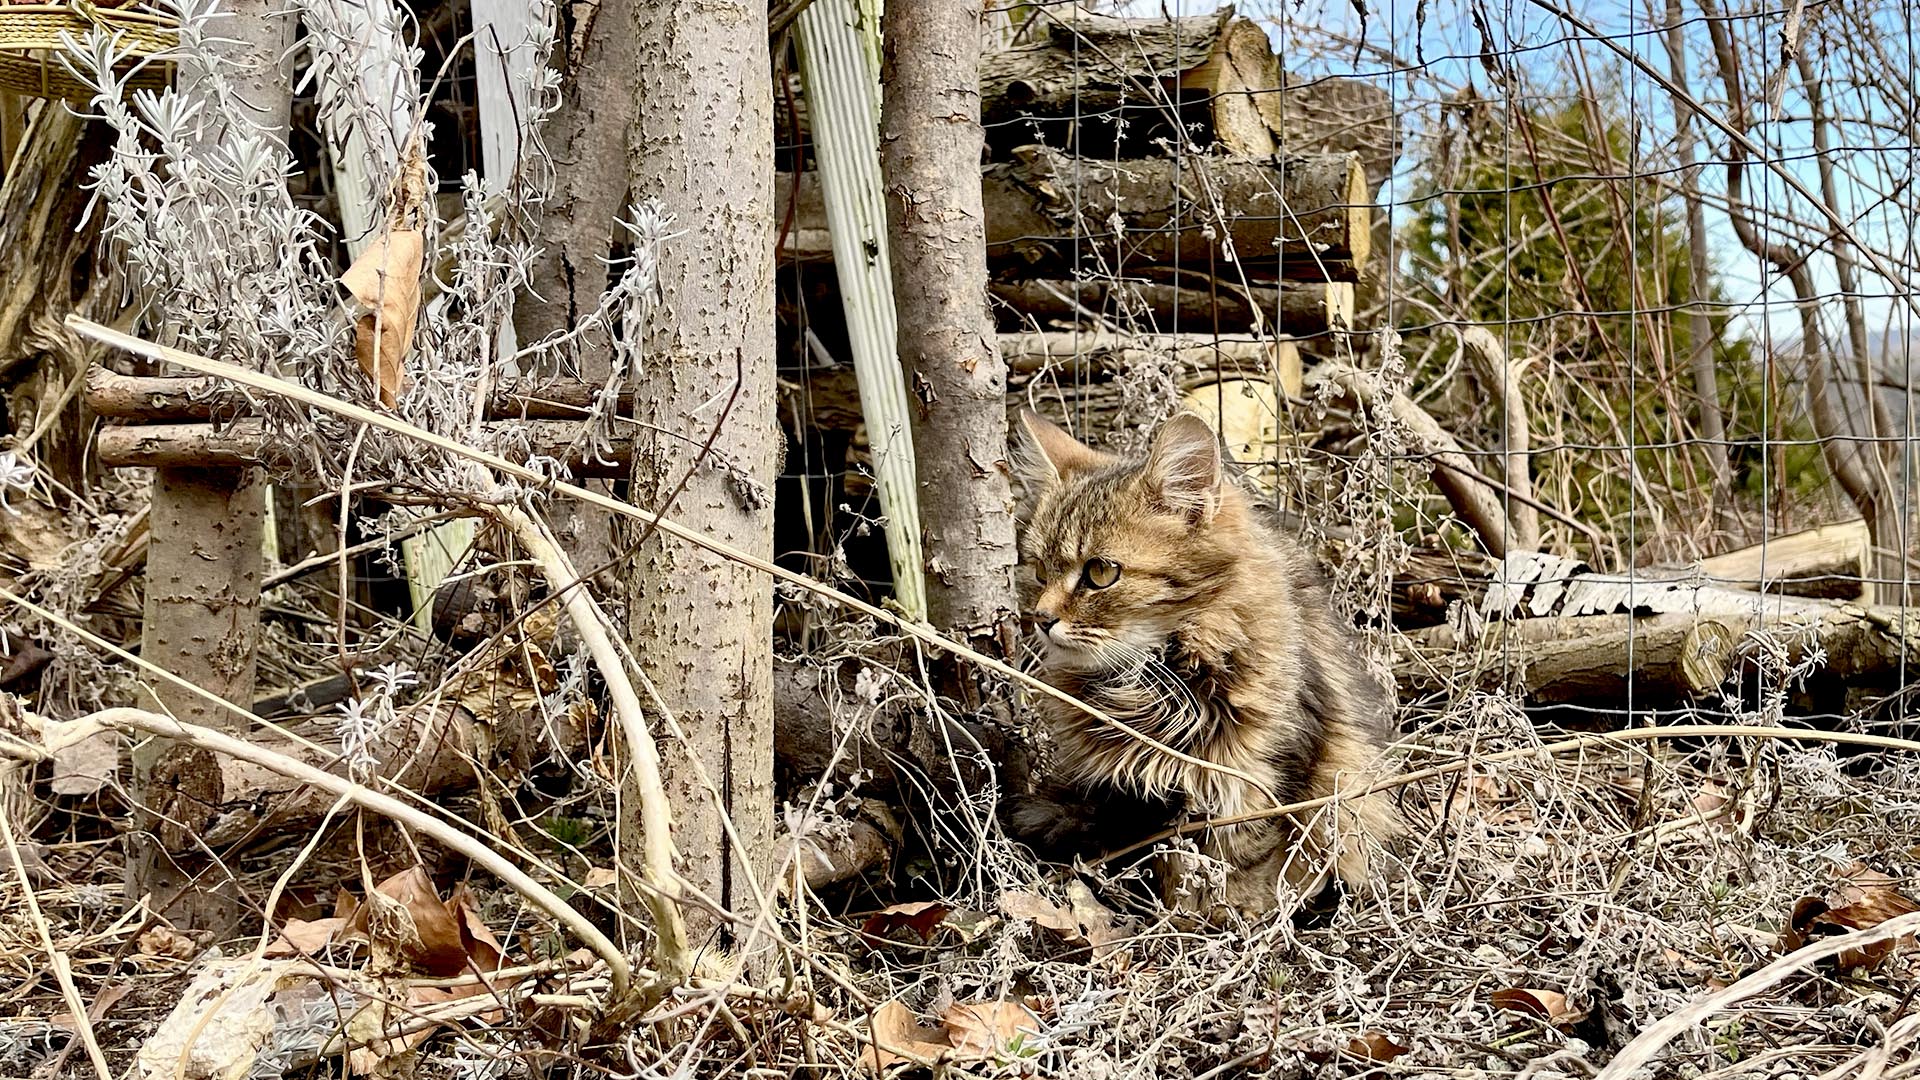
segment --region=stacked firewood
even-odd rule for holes
[[[1305,80],[1285,74],[1264,29],[1228,8],[1202,17],[1117,18],[1064,9],[1039,14],[1017,43],[982,57],[981,108],[988,143],[981,177],[992,297],[1009,372],[1010,400],[1069,416],[1094,438],[1123,437],[1140,419],[1126,408],[1131,391],[1115,380],[1140,371],[1204,408],[1252,398],[1271,414],[1276,394],[1299,393],[1302,348],[1312,355],[1354,329],[1356,286],[1364,287],[1382,216],[1371,203],[1397,155],[1398,128],[1386,93],[1351,79]],[[817,176],[797,151],[779,179],[780,254],[790,291],[805,301],[783,305],[799,425],[850,432],[861,415],[840,332],[826,213]],[[796,88],[780,140],[794,147],[806,144],[805,104]]]

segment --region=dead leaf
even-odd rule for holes
[[[877,1044],[863,1052],[861,1062],[877,1076],[893,1065],[917,1057],[930,1060],[986,1059],[1004,1055],[1017,1048],[1023,1038],[1041,1033],[1041,1026],[1034,1014],[1018,1003],[1003,1001],[956,1003],[944,1010],[939,1028],[923,1024],[911,1010],[897,1001],[888,1001],[874,1011],[871,1031]]]
[[[267,948],[265,954],[270,957],[283,957],[315,954],[323,949],[345,930],[348,920],[344,917],[335,916],[313,920],[289,919],[278,936]]]
[[[113,780],[118,763],[118,739],[114,732],[103,729],[76,741],[61,746],[53,753],[53,769],[50,787],[54,794],[72,796],[93,795]]]
[[[941,1017],[943,1027],[957,1056],[989,1058],[1003,1054],[1016,1047],[1023,1038],[1039,1034],[1041,1029],[1038,1020],[1020,1004],[1004,1001],[954,1003]]]
[[[88,1006],[86,1011],[88,1019],[96,1022],[102,1020],[114,1004],[126,996],[133,988],[132,981],[104,983],[95,998]],[[49,1018],[49,1023],[78,1033],[79,1027],[70,1012],[62,1011]]]
[[[394,950],[420,971],[440,977],[466,972],[466,955],[458,919],[438,897],[424,869],[417,866],[393,875],[375,887],[378,894],[400,906],[406,917],[392,920],[381,917],[378,903],[362,903],[347,922],[346,931],[367,936],[374,944],[376,961],[384,949]]]
[[[1857,862],[1842,872],[1824,897],[1804,897],[1795,904],[1781,942],[1784,949],[1790,952],[1822,937],[1868,929],[1897,916],[1920,911],[1920,903],[1899,890],[1899,880]],[[1913,942],[1911,935],[1840,952],[1835,961],[1843,969],[1876,967],[1903,944]]]
[[[456,885],[450,894],[447,905],[457,917],[461,933],[462,948],[473,968],[484,974],[499,970],[505,958],[504,948],[490,929],[484,923],[479,913],[477,901],[468,885],[462,881]]]
[[[1571,1008],[1566,995],[1552,990],[1533,988],[1510,988],[1494,991],[1490,999],[1495,1008],[1540,1018],[1557,1027],[1569,1026],[1585,1018],[1585,1012]]]
[[[184,960],[190,959],[199,952],[199,947],[193,938],[165,926],[154,926],[141,933],[137,940],[138,951],[144,955]]]
[[[1009,890],[1002,893],[999,902],[1001,910],[1010,917],[1021,919],[1063,935],[1079,937],[1079,926],[1072,912],[1036,893],[1023,890]]]
[[[424,236],[418,229],[389,229],[375,236],[372,241],[339,279],[366,312],[357,319],[355,353],[362,371],[375,383],[381,405],[392,410],[405,387],[404,362],[412,342],[420,304]]]
[[[1348,1055],[1368,1061],[1382,1063],[1390,1062],[1411,1050],[1410,1046],[1399,1044],[1390,1037],[1378,1031],[1369,1031],[1350,1040],[1346,1049]]]
[[[598,889],[610,886],[616,883],[618,879],[617,872],[610,868],[590,867],[582,879],[583,886],[590,890]]]
[[[1118,927],[1115,914],[1098,901],[1084,882],[1074,879],[1068,885],[1069,907],[1064,907],[1036,893],[1023,890],[1010,890],[1002,893],[999,903],[1002,911],[1008,916],[1030,922],[1057,935],[1068,945],[1090,947],[1096,960],[1104,960],[1121,949],[1129,935]]]
[[[922,1024],[911,1010],[897,1001],[887,1001],[874,1010],[871,1020],[871,1032],[873,1043],[862,1052],[861,1059],[863,1065],[877,1077],[893,1065],[914,1058],[935,1059],[952,1048],[943,1029]]]
[[[861,935],[871,938],[885,938],[891,931],[902,928],[912,929],[923,942],[931,940],[934,931],[953,910],[950,906],[937,901],[926,901],[892,905],[870,916],[862,923]]]

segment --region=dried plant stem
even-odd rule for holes
[[[1840,953],[1920,931],[1920,911],[1892,918],[1871,928],[1819,940],[1785,955],[1752,974],[1665,1017],[1643,1030],[1600,1072],[1596,1080],[1624,1080],[1648,1062],[1671,1041],[1720,1010],[1766,990],[1805,968]]]
[[[1241,780],[1279,804],[1273,793],[1243,771],[1191,756],[1004,662],[985,655],[921,623],[912,622],[808,576],[783,567],[645,509],[572,484],[560,483],[496,455],[413,426],[395,417],[338,400],[320,392],[266,374],[161,345],[77,316],[69,316],[65,324],[81,336],[119,349],[228,380],[422,442],[548,490],[568,495],[576,500],[639,521],[676,538],[789,583],[893,627],[923,643],[954,654],[1000,676],[1073,707],[1093,719],[1187,765]]]
[[[643,708],[600,608],[587,589],[580,585],[580,576],[544,526],[517,505],[493,507],[493,516],[508,530],[538,566],[561,601],[603,679],[630,754],[643,825],[640,893],[655,921],[654,959],[661,977],[668,984],[679,984],[692,969],[686,926],[678,904],[681,892],[674,864],[671,811],[663,785],[658,750],[647,727]]]
[[[1175,826],[1137,843],[1104,855],[1103,859],[1118,858],[1173,837],[1210,828],[1295,814],[1466,770],[1471,767],[1535,757],[1555,755],[1609,745],[1663,739],[1698,737],[1743,737],[1865,746],[1920,754],[1920,741],[1864,733],[1742,725],[1672,725],[1595,733],[1545,744],[1474,756],[1441,765],[1396,775],[1356,789],[1234,816],[1199,820]]]
[[[395,820],[468,857],[569,929],[607,964],[616,1000],[625,996],[630,986],[630,968],[624,954],[592,922],[489,846],[451,824],[393,798],[280,753],[218,731],[135,708],[108,708],[68,722],[41,719],[43,744],[51,751],[102,730],[140,731],[250,763],[350,801],[363,808]]]
[[[82,1042],[100,1080],[113,1080],[114,1074],[106,1062],[84,1002],[72,977],[69,957],[55,946],[49,926],[40,908],[30,879],[27,874],[8,812],[0,808],[0,839],[4,840],[7,857],[22,890],[28,916],[40,938],[42,946],[47,952],[52,969]],[[11,765],[0,773],[0,777],[17,767]]]

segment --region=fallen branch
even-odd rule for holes
[[[1540,543],[1539,514],[1532,504],[1533,491],[1530,464],[1531,441],[1526,400],[1520,389],[1520,377],[1527,365],[1526,361],[1511,359],[1500,341],[1486,327],[1472,326],[1462,331],[1462,339],[1467,348],[1481,357],[1483,364],[1482,378],[1493,389],[1501,408],[1506,441],[1501,451],[1506,487],[1513,495],[1506,507],[1511,550],[1538,550]]]
[[[686,927],[677,902],[681,891],[673,863],[672,816],[663,787],[658,750],[646,725],[644,712],[620,654],[610,637],[604,615],[568,559],[544,527],[517,505],[496,506],[492,513],[540,568],[552,590],[563,597],[562,603],[601,675],[633,761],[634,778],[643,824],[640,896],[655,920],[654,958],[661,975],[671,984],[678,984],[693,968]]]
[[[1626,1080],[1648,1063],[1674,1039],[1721,1010],[1771,988],[1796,973],[1839,954],[1920,931],[1920,912],[1912,912],[1888,920],[1870,928],[1822,939],[1787,954],[1725,988],[1696,1001],[1650,1025],[1618,1053],[1598,1075],[1595,1080]]]
[[[216,426],[210,423],[165,423],[103,426],[95,437],[99,461],[107,467],[190,468],[234,468],[256,466],[284,466],[294,457],[295,450],[279,445],[267,434],[260,419],[247,418]],[[579,423],[563,421],[515,421],[511,425],[526,432],[530,455],[542,455],[564,461],[573,475],[587,477],[624,477],[631,471],[632,441],[616,437],[604,459],[575,444],[581,430]]]
[[[1389,402],[1393,418],[1412,434],[1430,463],[1432,480],[1464,522],[1480,536],[1489,553],[1499,558],[1514,548],[1506,514],[1492,482],[1477,471],[1456,440],[1435,419],[1407,394],[1393,393]],[[1340,363],[1316,366],[1307,381],[1310,388],[1326,382],[1365,408],[1377,404],[1385,393],[1377,375]]]
[[[87,371],[84,401],[101,418],[136,423],[179,423],[243,417],[258,411],[244,390],[216,378],[201,376],[136,376],[121,374],[96,365]],[[604,389],[601,384],[572,380],[517,379],[504,381],[488,396],[483,418],[489,420],[569,420],[584,417]],[[633,397],[631,390],[618,394],[615,404],[621,414],[630,416]]]

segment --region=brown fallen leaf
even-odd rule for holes
[[[133,989],[132,980],[105,983],[86,1010],[88,1020],[96,1022],[104,1019],[109,1010]],[[64,1010],[48,1018],[50,1024],[78,1033],[79,1026],[70,1012]]]
[[[289,919],[278,936],[267,948],[265,954],[270,957],[284,957],[317,953],[335,940],[346,929],[348,919],[335,916],[313,920]]]
[[[892,905],[870,916],[862,922],[861,933],[863,937],[883,939],[894,930],[904,928],[912,930],[923,942],[930,940],[935,930],[954,908],[938,901],[925,901]]]
[[[1128,935],[1117,926],[1115,914],[1098,901],[1084,882],[1074,879],[1068,885],[1069,906],[1064,907],[1034,892],[1023,890],[1009,890],[1002,893],[999,903],[1002,912],[1010,917],[1030,922],[1055,934],[1068,945],[1091,947],[1095,960],[1103,960],[1121,950]]]
[[[934,1060],[952,1049],[944,1029],[922,1024],[912,1011],[898,1001],[887,1001],[874,1010],[870,1027],[873,1043],[862,1052],[861,1063],[877,1077],[893,1065],[916,1058]]]
[[[618,879],[617,872],[610,868],[590,867],[582,879],[581,883],[586,889],[593,890],[607,887],[616,883]]]
[[[363,935],[374,943],[376,961],[382,954],[382,948],[394,950],[416,969],[434,976],[451,976],[467,971],[467,955],[457,917],[438,897],[424,869],[417,866],[391,876],[376,886],[375,892],[405,910],[405,920],[392,920],[379,916],[379,903],[361,903],[348,920],[345,933]]]
[[[1372,1062],[1383,1063],[1390,1062],[1411,1050],[1410,1046],[1400,1044],[1385,1034],[1377,1031],[1368,1031],[1349,1041],[1345,1051],[1351,1056]]]
[[[165,926],[153,926],[141,933],[137,940],[138,951],[144,955],[184,960],[190,959],[198,953],[199,947],[193,938]]]
[[[1023,1038],[1038,1035],[1042,1029],[1038,1020],[1021,1004],[1005,1001],[955,1003],[943,1013],[941,1022],[956,1055],[962,1057],[991,1058],[1015,1049]]]
[[[364,311],[356,321],[355,352],[360,367],[375,385],[381,405],[393,409],[405,387],[404,362],[413,340],[420,304],[424,241],[423,233],[416,229],[389,229],[379,233],[339,279]]]
[[[1795,904],[1781,942],[1783,948],[1790,952],[1822,937],[1868,929],[1893,918],[1920,910],[1920,903],[1899,890],[1900,880],[1856,862],[1839,875],[1835,884],[1823,897],[1804,897]],[[1885,940],[1864,947],[1843,951],[1835,959],[1841,969],[1875,968],[1903,944],[1910,944],[1914,939],[1910,936],[1895,940]]]
[[[1553,1026],[1562,1027],[1574,1024],[1585,1018],[1586,1012],[1571,1008],[1567,996],[1557,991],[1535,988],[1510,988],[1493,991],[1490,1002],[1498,1009],[1522,1014],[1545,1020]]]

